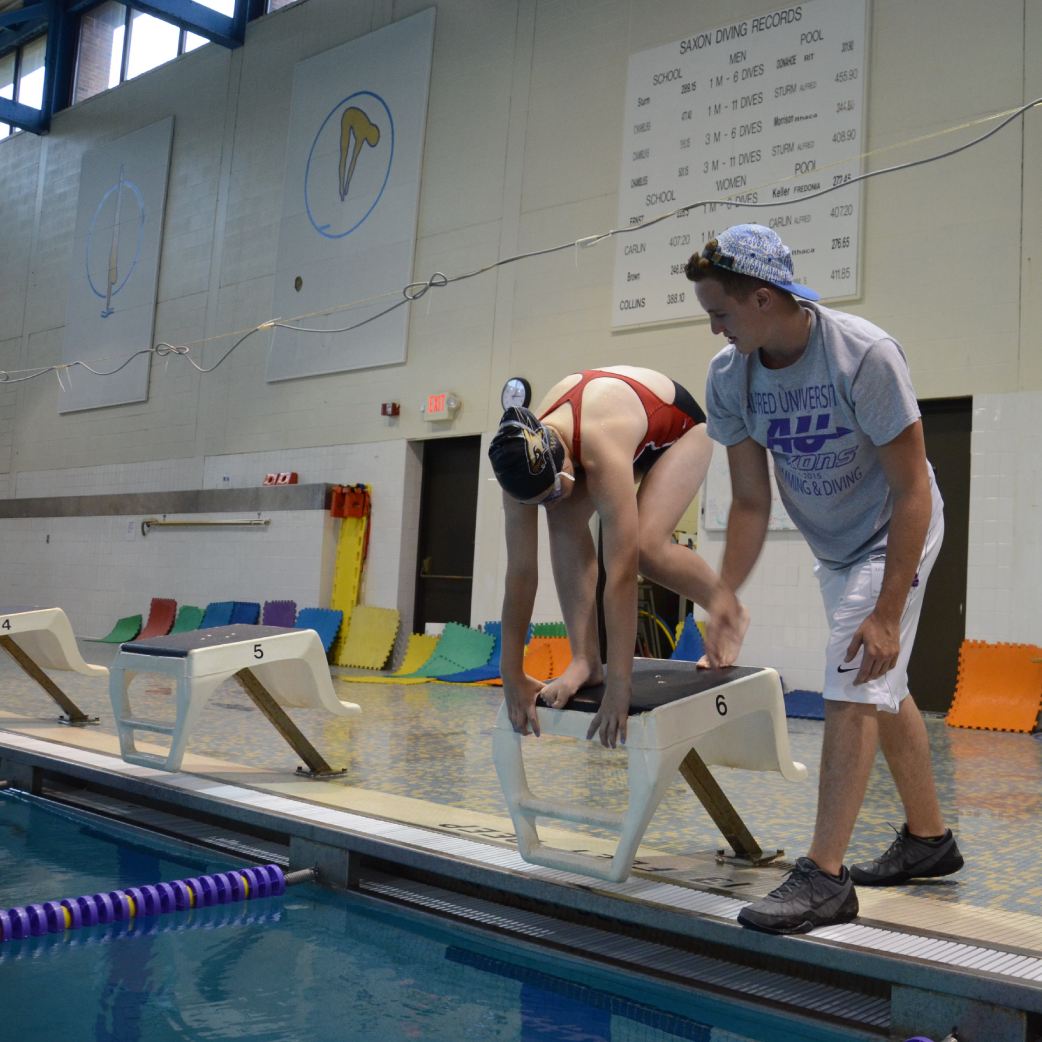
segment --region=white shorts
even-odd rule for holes
[[[900,651],[895,667],[884,676],[856,687],[853,683],[859,671],[863,653],[863,647],[849,664],[844,660],[851,641],[860,624],[875,608],[881,587],[886,560],[885,549],[846,570],[830,570],[816,560],[814,570],[819,582],[830,629],[830,636],[826,651],[825,699],[876,705],[879,710],[896,714],[908,692],[907,669],[918,625],[926,583],[941,546],[944,532],[943,509],[935,492],[933,514],[915,582],[908,595],[900,626]]]

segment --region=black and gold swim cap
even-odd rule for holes
[[[501,486],[508,494],[521,501],[531,500],[541,495],[553,486],[564,461],[564,449],[558,437],[529,410],[521,407],[511,407],[503,414],[498,431],[490,443],[488,454],[495,474]]]

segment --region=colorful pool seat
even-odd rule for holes
[[[759,771],[779,771],[789,782],[806,779],[806,767],[791,760],[780,677],[773,669],[734,666],[720,670],[699,669],[691,662],[635,658],[626,747],[628,759],[629,799],[625,813],[533,795],[529,788],[524,767],[521,736],[512,729],[504,704],[500,709],[493,734],[493,758],[515,829],[520,853],[530,863],[616,882],[628,878],[639,843],[660,801],[679,770],[731,846],[736,861],[754,865],[767,863],[782,852],[762,850],[708,769],[708,764]],[[558,819],[614,830],[621,834],[617,850],[611,859],[550,847],[541,842],[536,823],[538,817]],[[564,710],[538,709],[541,733],[583,739],[604,695],[604,685],[579,691]]]
[[[324,708],[337,716],[353,716],[362,713],[358,705],[340,700],[334,691],[322,643],[316,631],[252,625],[218,627],[123,644],[113,661],[110,678],[110,693],[123,757],[127,762],[174,772],[179,771],[189,735],[211,695],[226,680],[233,677],[304,762],[314,777],[339,776],[342,772],[333,770],[287,715],[282,707]],[[128,689],[137,672],[160,674],[176,678],[176,719],[173,726],[133,716]],[[134,741],[137,730],[169,736],[172,744],[166,757],[138,750]]]
[[[86,663],[80,653],[68,619],[61,607],[43,608],[23,606],[0,608],[0,644],[23,670],[39,684],[64,712],[63,722],[79,725],[97,723],[99,719],[89,717],[44,673],[43,669],[75,672],[92,677],[105,677],[109,672],[105,667]]]

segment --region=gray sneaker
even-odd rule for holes
[[[913,879],[946,876],[959,871],[965,863],[951,830],[947,830],[943,838],[934,842],[911,835],[906,823],[898,833],[888,850],[872,861],[852,865],[850,872],[855,884],[867,886],[885,886],[898,885]]]
[[[858,899],[848,870],[844,866],[838,879],[823,871],[810,858],[802,857],[797,860],[787,880],[778,888],[761,900],[743,908],[738,916],[738,922],[746,927],[763,932],[775,934],[805,933],[817,927],[846,923],[855,919],[859,911]]]

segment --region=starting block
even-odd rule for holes
[[[637,849],[653,815],[678,769],[732,848],[734,862],[757,867],[770,862],[784,851],[763,852],[709,770],[708,765],[777,772],[792,782],[806,779],[806,767],[791,760],[781,682],[773,668],[734,667],[699,670],[693,662],[635,658],[626,747],[628,759],[629,798],[626,813],[532,795],[523,764],[522,737],[512,729],[505,705],[501,706],[493,733],[493,758],[525,862],[619,883],[629,876]],[[547,846],[540,841],[536,821],[541,817],[587,824],[618,831],[621,839],[611,859]],[[564,710],[538,708],[541,733],[583,739],[604,695],[604,685],[578,691]]]
[[[130,763],[175,772],[180,769],[188,737],[210,697],[225,680],[233,677],[306,765],[312,777],[331,777],[343,774],[331,767],[286,714],[283,707],[324,708],[338,716],[360,715],[360,706],[339,700],[334,690],[322,641],[314,630],[254,625],[231,625],[122,644],[111,667],[110,692],[123,760]],[[133,717],[128,688],[138,672],[166,675],[176,679],[176,719],[173,725]],[[134,737],[137,730],[170,736],[171,746],[166,757],[137,750]]]
[[[38,683],[63,711],[62,722],[80,726],[99,723],[97,717],[92,718],[82,712],[74,702],[44,673],[43,669],[76,672],[86,676],[103,677],[109,674],[105,667],[86,663],[81,656],[69,621],[61,608],[14,607],[0,608],[0,644],[23,670]]]

